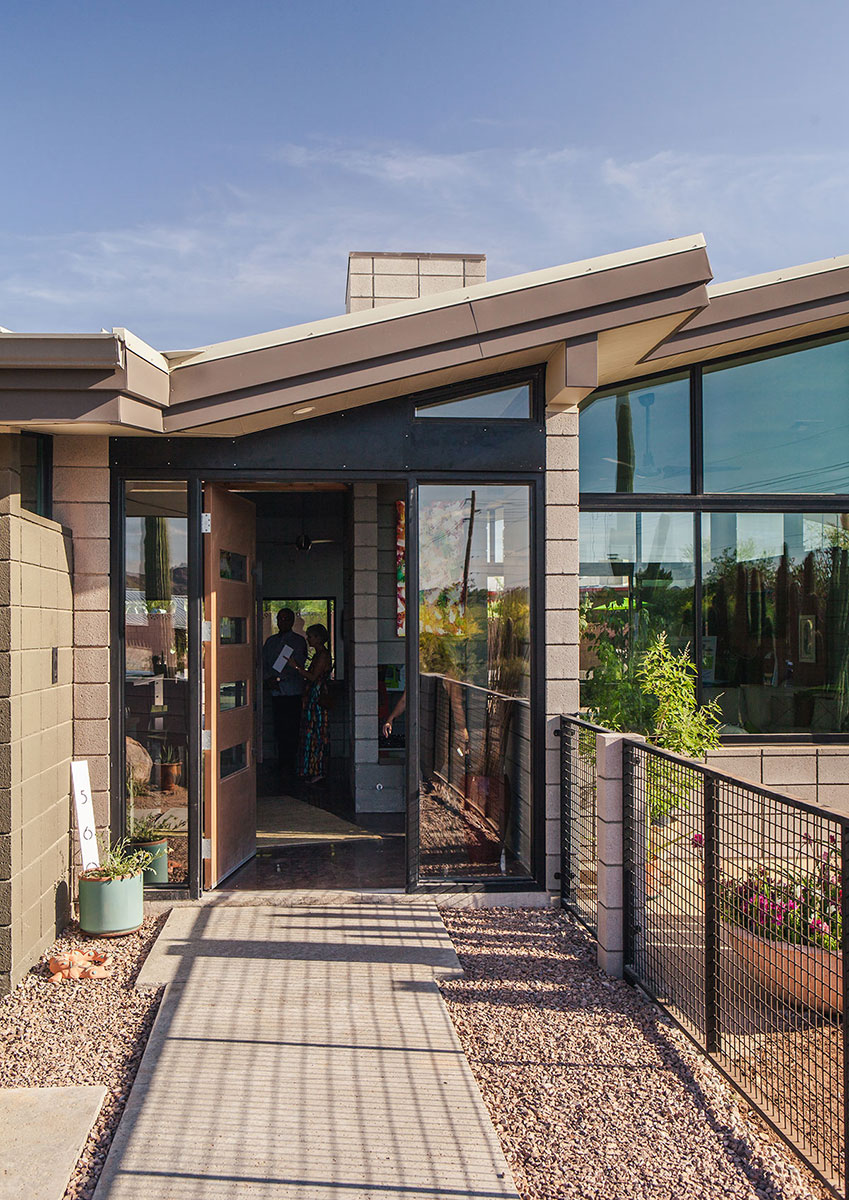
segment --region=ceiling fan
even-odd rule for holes
[[[295,539],[294,545],[299,552],[308,553],[313,546],[332,544],[336,541],[332,538],[311,538],[306,531],[304,500],[302,496],[301,501],[301,532]]]

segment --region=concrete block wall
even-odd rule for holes
[[[355,253],[349,255],[346,297],[346,313],[368,310],[405,300],[424,298],[442,292],[486,282],[486,256],[481,254],[381,253]]]
[[[546,733],[545,737],[546,885],[552,892],[560,887],[559,740],[555,735],[561,713],[577,712],[579,703],[578,649],[579,645],[578,604],[579,578],[578,510],[578,412],[574,409],[547,414],[546,422],[546,454],[545,553],[546,557],[545,608]]]
[[[825,805],[849,816],[849,746],[806,744],[778,744],[753,743],[723,746],[708,753],[707,762],[715,770],[804,801]]]
[[[0,440],[0,455],[3,461],[0,506],[0,995],[10,990],[50,945],[69,917],[70,769],[73,741],[71,537],[58,523],[20,509],[15,439],[9,434]],[[53,673],[54,648],[56,652],[56,682]]]
[[[110,562],[110,479],[107,437],[62,435],[53,439],[53,516],[72,532],[73,547],[73,649],[74,757],[88,759],[95,816],[99,829],[108,830],[110,815],[110,652],[109,648]]]

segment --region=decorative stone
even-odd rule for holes
[[[126,737],[126,756],[127,770],[134,784],[145,785],[149,782],[152,769],[152,758],[144,747],[137,741],[130,737]]]

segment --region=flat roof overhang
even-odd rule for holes
[[[86,335],[0,335],[0,421],[8,426],[51,430],[178,436],[235,436],[449,383],[547,362],[547,403],[554,409],[576,404],[613,370],[633,368],[706,304],[710,270],[703,238],[698,235],[412,301],[195,350],[160,354],[123,329],[92,337],[89,349],[80,344],[72,363],[62,356],[64,342]]]
[[[849,256],[843,256],[707,287],[709,304],[654,350],[632,374],[636,377],[721,358],[849,328]]]

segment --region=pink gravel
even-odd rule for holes
[[[606,977],[595,965],[595,945],[565,912],[542,909],[443,909],[442,915],[466,973],[463,979],[442,982],[441,989],[504,1150],[523,1200],[710,1200],[721,1197],[745,1200],[821,1200],[827,1193],[785,1145],[773,1135],[683,1035],[629,984]]]
[[[146,918],[139,932],[119,939],[90,939],[80,934],[77,926],[72,924],[48,953],[94,948],[113,955],[116,969],[108,980],[51,984],[45,957],[0,1004],[0,1088],[100,1084],[107,1088],[107,1096],[65,1193],[65,1200],[90,1200],[135,1077],[159,1004],[161,989],[137,991],[132,987],[138,972],[168,914]]]

